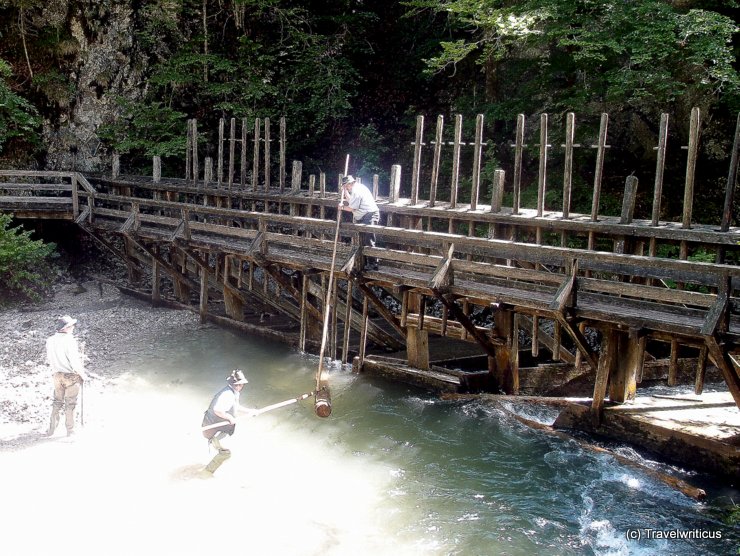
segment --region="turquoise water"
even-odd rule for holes
[[[250,508],[238,534],[245,553],[306,554],[430,554],[434,555],[633,554],[738,554],[740,531],[719,521],[721,507],[738,500],[737,491],[704,481],[710,500],[701,504],[606,455],[585,450],[580,443],[528,428],[507,413],[479,403],[445,402],[423,391],[351,373],[349,369],[333,365],[330,372],[333,413],[328,419],[317,418],[310,399],[245,421],[236,429],[234,455],[212,481],[184,480],[176,485],[177,497],[208,490],[230,499],[232,518],[239,519],[241,503]],[[196,431],[203,411],[231,368],[244,368],[248,381],[241,403],[260,408],[312,390],[318,359],[261,339],[245,338],[217,328],[205,327],[163,337],[154,345],[139,346],[110,369],[123,375],[118,388],[135,392],[154,387],[170,401],[156,402]],[[182,461],[185,468],[209,461],[202,441],[196,433],[186,441],[198,446],[196,461]],[[705,535],[704,539],[648,539],[648,530],[677,535]],[[527,416],[550,423],[555,415],[542,410]],[[620,448],[621,454],[654,466],[629,448]],[[640,532],[641,539],[627,538]]]

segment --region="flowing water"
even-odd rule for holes
[[[738,554],[740,532],[721,521],[718,508],[738,492],[712,485],[709,502],[699,503],[604,454],[584,450],[583,445],[528,428],[504,412],[479,403],[444,402],[425,392],[351,373],[347,368],[331,367],[332,414],[327,420],[316,417],[311,399],[241,421],[234,436],[234,454],[210,480],[198,472],[211,456],[198,430],[202,413],[232,367],[243,368],[250,382],[242,393],[242,404],[260,408],[313,390],[317,359],[260,339],[245,338],[217,328],[205,327],[165,336],[157,342],[139,346],[109,369],[121,375],[114,387],[88,393],[85,432],[72,443],[63,438],[29,448],[39,468],[21,470],[13,454],[5,458],[2,489],[14,489],[13,504],[2,504],[0,545],[4,554],[197,554],[220,553],[272,555],[423,555]],[[648,539],[649,530],[665,534],[692,534],[706,539]],[[22,471],[34,473],[35,480],[21,484],[13,481]],[[544,412],[527,416],[549,423],[555,416]],[[622,451],[645,463],[635,452]]]

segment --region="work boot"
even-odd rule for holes
[[[52,412],[49,427],[47,432],[47,436],[53,436],[60,419],[59,411],[55,408]]]

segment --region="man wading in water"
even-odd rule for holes
[[[224,425],[203,431],[203,436],[209,439],[210,443],[218,452],[204,469],[212,475],[222,463],[231,457],[229,437],[234,433],[237,413],[256,416],[256,410],[242,406],[239,402],[240,392],[248,382],[241,370],[235,368],[227,379],[227,385],[215,395],[204,415],[202,425],[206,426],[226,421]]]

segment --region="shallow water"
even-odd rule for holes
[[[236,554],[550,555],[587,554],[736,554],[740,545],[740,533],[717,519],[717,508],[737,493],[713,484],[708,503],[698,503],[607,456],[583,450],[582,445],[527,428],[506,413],[477,403],[442,402],[427,393],[354,374],[336,365],[330,369],[333,414],[326,420],[315,416],[311,399],[239,422],[235,436],[234,456],[210,479],[200,478],[198,471],[211,457],[198,430],[203,410],[233,367],[243,368],[250,382],[242,394],[242,404],[260,408],[313,390],[317,359],[260,339],[245,338],[217,328],[205,327],[167,335],[154,344],[138,346],[109,369],[121,374],[114,387],[88,393],[85,431],[72,442],[60,437],[29,448],[39,469],[29,470],[17,454],[3,454],[2,491],[11,495],[0,516],[4,531],[0,541],[15,554],[206,554],[232,548]],[[714,537],[690,540],[646,539],[649,530]],[[554,416],[544,412],[530,416],[547,422]],[[643,534],[641,539],[628,539],[630,530]],[[32,471],[33,481],[20,480]]]

